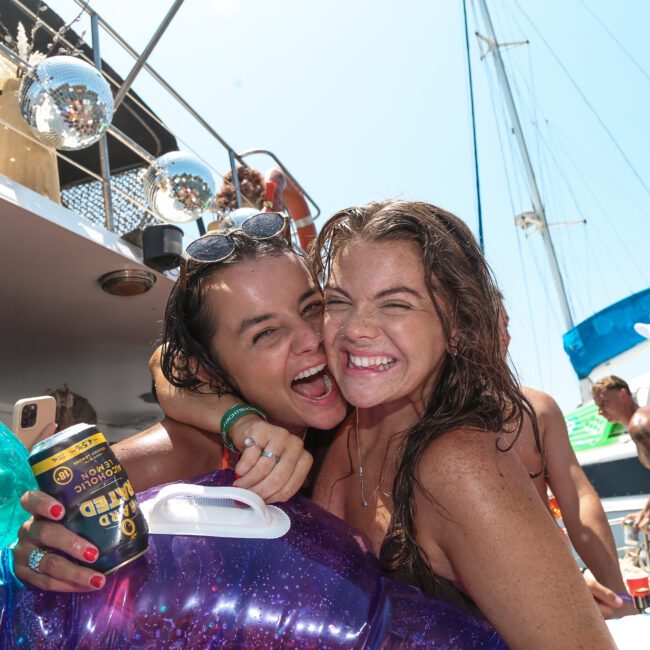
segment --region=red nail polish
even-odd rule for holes
[[[63,511],[63,506],[56,504],[58,505],[52,505],[49,510],[51,516],[57,519],[62,515]]]
[[[97,559],[98,555],[98,551],[92,548],[87,548],[83,551],[83,555],[87,562],[93,562]]]
[[[235,479],[237,480],[241,478],[241,476],[236,473],[235,474]]]
[[[104,580],[101,576],[93,576],[90,580],[91,585],[96,588],[100,588],[103,586]]]

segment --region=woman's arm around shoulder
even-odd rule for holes
[[[139,492],[162,483],[193,478],[221,468],[223,448],[205,433],[192,427],[167,418],[148,429],[133,435],[113,445],[112,448],[124,468],[135,491]]]
[[[302,439],[289,433],[285,428],[273,425],[253,413],[238,418],[230,428],[228,436],[233,444],[242,454],[235,468],[240,477],[234,486],[252,490],[269,503],[286,501],[298,491],[306,479],[313,461],[312,457],[304,448]],[[166,416],[180,423],[185,423],[199,430],[208,438],[220,445],[221,420],[229,410],[242,404],[241,398],[233,394],[217,394],[191,391],[176,388],[164,377],[160,363],[161,347],[154,351],[149,361],[149,368],[152,375],[159,404]],[[261,456],[262,449],[272,451],[281,461],[277,464],[271,459]],[[253,440],[255,444],[247,445],[246,440]]]
[[[415,520],[418,542],[436,571],[436,564],[451,573],[450,578],[473,599],[511,648],[524,650],[616,648],[560,532],[542,503],[522,462],[514,451],[506,450],[512,441],[511,436],[476,430],[459,430],[444,435],[430,444],[424,453],[416,473],[423,490],[415,490],[416,508]]]

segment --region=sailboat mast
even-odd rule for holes
[[[491,44],[490,48],[493,54],[498,79],[505,97],[520,155],[524,166],[534,211],[538,221],[537,226],[541,233],[545,249],[551,270],[553,282],[559,299],[561,312],[566,330],[570,330],[574,326],[573,319],[558,261],[549,230],[544,208],[521,126],[518,114],[500,51],[499,46],[485,0],[478,0]]]

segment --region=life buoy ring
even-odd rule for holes
[[[285,209],[293,220],[301,247],[307,251],[317,234],[316,228],[308,205],[302,193],[285,173],[279,168],[273,168],[266,173],[267,190],[264,198],[271,203],[272,209],[277,210]]]

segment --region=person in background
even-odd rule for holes
[[[549,394],[523,385],[521,391],[531,404],[536,415],[539,429],[539,441],[535,438],[530,421],[526,418],[521,434],[514,447],[526,466],[541,499],[548,507],[547,484],[551,489],[558,503],[569,540],[589,571],[585,575],[586,582],[602,613],[605,618],[616,618],[637,613],[633,600],[626,590],[620,568],[614,539],[599,497],[581,467],[571,446],[564,417],[556,401]],[[501,347],[506,355],[511,338],[508,329],[509,317],[501,295],[500,326]]]
[[[592,388],[592,395],[601,415],[611,422],[619,423],[625,426],[636,446],[639,460],[644,467],[650,470],[650,407],[639,407],[635,402],[627,382],[619,377],[611,375],[596,381]],[[634,514],[634,528],[643,530],[646,534],[650,534],[650,498],[644,508],[639,512]]]

